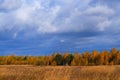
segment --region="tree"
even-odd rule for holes
[[[53,66],[56,66],[56,64],[57,66],[56,61],[54,61],[50,64]]]
[[[112,48],[111,53],[112,58],[111,58],[114,64],[117,64],[117,60],[118,52],[116,48]]]
[[[112,54],[116,54],[117,53],[117,49],[116,48],[112,48],[111,51]]]
[[[64,52],[63,59],[63,65],[68,65],[69,57],[69,53],[67,51],[65,54]]]
[[[95,50],[93,50],[91,56],[91,61],[90,59],[91,65],[93,65],[97,64],[97,60],[96,59],[98,55],[98,52]]]
[[[6,63],[7,65],[14,64],[14,54],[10,54],[12,55],[7,56],[6,61]]]
[[[68,52],[64,54],[63,57],[63,65],[70,65],[72,60],[73,60],[73,55],[68,53]]]
[[[71,62],[71,66],[76,66],[74,58]]]
[[[89,65],[90,56],[89,52],[84,52],[83,54],[82,52],[82,56],[81,63],[83,65]]]
[[[106,49],[106,51],[104,51],[104,65],[108,65],[109,63],[109,53]]]
[[[98,51],[94,50],[93,49],[92,53],[87,52],[83,52],[82,54],[75,52],[74,54],[70,54],[69,52],[64,53],[63,55],[59,53],[53,53],[52,55],[46,56],[15,56],[12,54],[8,56],[0,56],[0,64],[2,65],[6,64],[7,65],[41,65],[39,66],[46,65],[50,65],[54,66],[59,65],[64,65],[79,66],[95,65],[119,65],[120,63],[120,50],[119,52],[116,48],[112,48],[110,52],[106,50],[99,53]]]
[[[80,61],[81,55],[80,57],[79,53],[74,53],[74,58],[73,58],[76,66],[77,66],[81,65]]]
[[[51,65],[53,60],[53,56],[49,56],[48,58],[49,62],[49,65]]]
[[[58,53],[55,57],[55,59],[53,60],[55,60],[57,65],[62,65],[62,55]]]

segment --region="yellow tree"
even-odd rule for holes
[[[67,52],[63,54],[63,65],[68,65],[68,63],[69,53]]]
[[[57,65],[56,61],[53,61],[51,64],[51,66],[56,66]]]
[[[67,52],[63,55],[63,65],[70,65],[72,60],[73,60],[73,55]]]
[[[74,58],[73,58],[76,66],[77,66],[81,65],[80,61],[81,62],[80,60],[81,56],[80,57],[79,53],[74,53]]]
[[[14,64],[15,60],[14,62],[14,54],[10,54],[12,55],[7,56],[6,60],[6,64]]]
[[[97,64],[96,57],[97,59],[98,53],[96,50],[93,50],[91,56],[91,61],[90,61],[92,65],[93,65]]]
[[[76,65],[74,58],[71,62],[71,66],[76,66]]]
[[[118,52],[116,48],[112,48],[111,52],[112,56],[112,60],[114,64],[117,64],[117,54]]]
[[[119,66],[120,62],[120,52],[119,50],[116,56],[117,58],[117,63]]]
[[[104,64],[107,65],[109,64],[109,53],[106,49],[106,51],[104,51]]]
[[[112,48],[111,51],[112,54],[116,54],[117,53],[117,49],[116,48]]]
[[[83,65],[89,65],[90,56],[89,52],[84,52],[83,54],[82,52],[82,56],[81,63]]]

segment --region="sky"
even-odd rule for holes
[[[7,55],[11,54],[20,55],[48,55],[53,53],[54,52],[59,52],[63,53],[68,51],[69,52],[73,53],[74,52],[80,52],[96,50],[100,51],[105,50],[109,50],[114,47],[118,49],[119,51],[120,47],[120,8],[120,0],[0,0],[0,55]]]

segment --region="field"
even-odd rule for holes
[[[15,65],[11,66],[7,66],[7,65],[2,66],[1,64],[0,69],[0,80],[120,80],[120,66],[78,66],[74,67],[66,66],[41,66],[43,67],[37,66],[27,66],[23,65],[19,66],[20,65],[16,66]]]

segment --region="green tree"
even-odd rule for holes
[[[55,60],[57,65],[62,65],[62,55],[58,53],[55,57],[55,59],[53,60]]]

